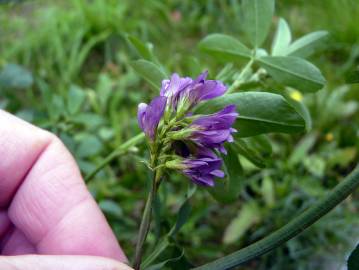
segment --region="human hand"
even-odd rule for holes
[[[50,133],[35,127],[5,112],[0,110],[0,252],[0,270],[7,270],[13,269],[28,270],[81,270],[132,269],[123,263],[127,260],[106,220],[91,195],[86,188],[74,159],[59,139]]]

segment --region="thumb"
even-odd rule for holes
[[[120,262],[114,260],[101,257],[89,256],[59,256],[37,255],[24,255],[22,256],[0,256],[0,269],[3,270],[48,270],[133,270],[128,266]]]

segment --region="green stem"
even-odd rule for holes
[[[141,133],[133,137],[119,146],[102,161],[94,170],[85,177],[85,181],[87,182],[91,180],[96,174],[113,160],[119,156],[125,153],[132,147],[142,142],[145,137],[144,133]]]
[[[138,238],[136,246],[134,264],[134,268],[135,270],[139,270],[141,265],[142,255],[143,251],[143,247],[148,234],[151,222],[151,216],[154,199],[156,195],[157,190],[160,183],[161,177],[161,171],[160,169],[155,171],[154,176],[152,183],[152,187],[150,192],[149,193],[144,210],[140,226]]]
[[[339,204],[355,190],[359,185],[359,164],[355,169],[340,183],[325,197],[321,199],[314,205],[287,224],[263,239],[240,250],[202,266],[193,268],[197,270],[208,270],[213,269],[220,270],[231,269],[246,262],[271,251],[299,234],[318,220]]]
[[[246,65],[242,70],[238,77],[228,89],[226,92],[226,94],[232,93],[235,89],[239,87],[244,81],[244,79],[249,70],[253,64],[254,63],[254,59],[252,58]]]

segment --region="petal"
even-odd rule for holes
[[[154,139],[155,135],[155,132],[160,121],[162,117],[166,106],[167,98],[162,96],[157,96],[159,97],[155,97],[147,107],[146,110],[143,123],[144,131],[149,138]]]
[[[137,115],[138,123],[141,129],[144,130],[144,119],[146,110],[148,106],[148,105],[144,103],[140,103],[138,106],[138,111]]]
[[[223,178],[225,175],[223,171],[219,170],[215,170],[210,173],[210,174],[220,178]]]
[[[202,87],[200,96],[200,100],[205,100],[212,99],[216,97],[218,97],[222,95],[226,92],[227,88],[222,82],[214,80],[207,80],[209,81],[205,81]]]

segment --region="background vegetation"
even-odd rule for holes
[[[0,107],[55,133],[65,142],[77,160],[84,176],[88,174],[117,146],[139,132],[135,115],[138,102],[148,101],[157,93],[137,75],[131,66],[132,61],[140,57],[128,40],[128,34],[150,44],[158,60],[170,71],[193,76],[207,68],[213,78],[224,66],[199,51],[198,42],[209,33],[223,33],[243,37],[239,1],[194,1],[116,0],[38,1],[18,1],[0,5]],[[232,204],[217,202],[207,191],[199,189],[191,199],[191,214],[188,222],[174,238],[168,252],[177,252],[175,242],[184,247],[186,260],[195,265],[212,260],[257,240],[284,224],[337,184],[354,166],[359,156],[359,140],[358,85],[345,85],[345,77],[359,65],[359,5],[356,0],[329,0],[323,1],[279,0],[271,31],[273,34],[279,17],[286,17],[295,38],[312,31],[326,29],[330,34],[330,38],[311,59],[322,71],[328,82],[326,89],[303,97],[300,92],[294,92],[294,98],[304,100],[312,115],[313,128],[307,133],[292,135],[274,134],[269,137],[272,147],[258,146],[252,161],[240,156],[244,176],[241,180],[241,196]],[[247,265],[247,269],[337,269],[344,264],[347,255],[359,238],[358,200],[356,194],[303,234],[274,252]],[[144,147],[132,148],[129,154],[116,159],[87,184],[108,218],[128,256],[132,257],[149,176],[147,168],[141,161],[147,152]],[[160,236],[167,232],[174,222],[187,186],[187,180],[178,175],[171,175],[171,184],[162,186],[160,200],[156,211],[154,231],[149,236],[149,245],[154,245]],[[247,140],[254,150],[258,142]]]

